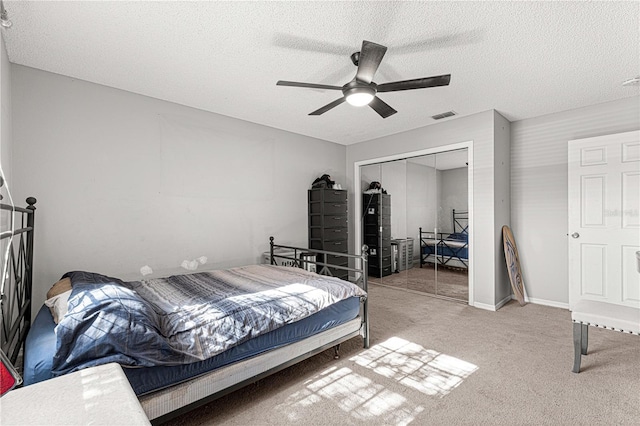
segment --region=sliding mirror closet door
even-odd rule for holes
[[[414,267],[407,270],[408,279],[408,288],[415,291],[437,295],[437,265],[435,261],[437,244],[434,235],[437,223],[437,204],[438,200],[436,162],[436,156],[433,154],[407,159],[407,190],[408,194],[406,207],[408,228],[412,238],[407,240],[407,246],[412,245],[412,259]]]
[[[363,192],[361,221],[363,236],[362,241],[369,246],[369,276],[372,282],[467,302],[468,298],[468,239],[469,235],[467,149],[462,149],[361,166],[360,171],[361,185]]]
[[[389,250],[390,268],[390,274],[382,277],[382,284],[407,289],[408,285],[407,266],[409,260],[406,256],[402,256],[400,249],[404,249],[405,245],[399,246],[398,242],[405,242],[407,235],[407,217],[406,213],[407,197],[407,160],[401,159],[381,164],[382,178],[382,184],[385,194],[382,195],[384,204],[382,217],[387,219],[382,229],[386,229],[386,222],[390,225],[387,232],[383,235],[384,248]]]
[[[435,294],[439,296],[467,302],[469,297],[468,252],[469,221],[468,190],[468,154],[467,149],[439,153],[435,155],[435,161],[437,192],[436,230],[435,235],[437,248],[435,257],[436,279]]]

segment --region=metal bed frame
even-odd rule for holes
[[[331,348],[334,348],[335,358],[339,357],[340,344],[355,337],[362,336],[364,349],[369,347],[369,331],[368,298],[363,299],[361,309],[361,315],[345,324],[329,329],[289,345],[268,351],[260,355],[209,372],[186,382],[142,396],[139,399],[144,410],[153,424],[159,424],[219,398],[243,387],[298,363]],[[311,262],[321,269],[317,273],[325,275],[332,275],[329,268],[349,271],[355,275],[355,283],[367,292],[367,245],[363,246],[361,255],[356,255],[274,244],[274,238],[270,236],[270,264],[276,264],[275,258],[285,260],[296,266],[303,268]],[[356,266],[352,268],[330,264],[326,260],[329,255],[343,256],[355,260]],[[293,251],[293,255],[275,254],[275,249],[283,249]],[[201,397],[200,392],[205,392],[207,396]],[[316,260],[311,260],[310,256],[316,256]]]
[[[468,268],[468,258],[463,257],[462,252],[466,249],[468,254],[468,240],[464,245],[452,244],[454,240],[447,240],[447,236],[451,233],[439,233],[423,231],[421,226],[419,229],[420,243],[420,267],[427,263],[428,256],[434,256],[435,262],[440,265],[453,266],[448,263],[455,259],[460,262],[464,268]],[[468,211],[460,211],[456,212],[456,209],[452,209],[452,221],[454,233],[468,234]],[[466,220],[466,224],[461,222]]]
[[[26,199],[27,207],[17,207],[12,204],[0,203],[1,219],[3,228],[0,234],[0,245],[2,249],[2,275],[0,279],[0,348],[7,356],[12,364],[20,364],[19,356],[24,347],[24,343],[31,325],[33,257],[35,208],[36,198],[30,197]],[[0,177],[0,189],[4,184],[4,180]],[[4,196],[0,195],[0,201]]]

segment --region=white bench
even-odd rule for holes
[[[17,425],[21,426],[30,425],[141,425],[150,426],[150,423],[126,377],[120,365],[113,363],[89,368],[13,390],[4,395],[0,401],[0,423],[4,426]]]
[[[609,329],[617,331],[640,335],[640,309],[633,307],[623,306],[605,302],[595,301],[582,299],[576,303],[572,312],[574,351],[574,360],[573,373],[580,373],[581,355],[587,355],[588,339],[588,327],[592,326]]]

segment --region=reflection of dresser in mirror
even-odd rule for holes
[[[369,247],[368,268],[368,275],[375,277],[382,277],[390,275],[392,271],[391,228],[391,197],[389,194],[376,193],[372,194],[363,194],[363,228],[364,243]]]

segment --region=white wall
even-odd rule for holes
[[[0,190],[0,193],[4,198],[1,203],[9,203],[8,193],[8,189],[12,189],[13,181],[11,170],[12,172],[11,111],[11,69],[3,38],[2,31],[0,31],[0,164],[5,181],[3,186]],[[5,265],[8,265],[7,260],[7,251],[8,239],[3,239],[0,243],[0,272],[4,277],[6,272]],[[0,210],[0,227],[2,231],[10,230],[11,225],[11,215],[8,211]]]
[[[515,122],[511,124],[511,216],[512,228],[520,256],[525,289],[531,301],[545,304],[568,307],[568,205],[567,142],[573,139],[591,137],[640,129],[640,97],[636,96],[616,101]]]
[[[448,233],[454,232],[452,213],[453,208],[459,212],[468,211],[468,171],[466,167],[461,168],[451,169],[438,171],[439,200],[438,203],[438,226],[439,232]],[[467,224],[466,220],[460,224]]]
[[[0,163],[8,185],[11,185],[12,179],[11,171],[12,169],[12,146],[11,115],[11,67],[5,47],[4,39],[0,30],[0,125]]]
[[[14,198],[21,201],[30,195],[37,196],[35,292],[34,303],[39,306],[49,285],[68,269],[89,269],[112,274],[135,271],[145,263],[158,268],[172,267],[184,259],[205,255],[221,266],[255,262],[267,246],[267,238],[271,233],[293,244],[306,244],[306,189],[315,177],[326,172],[353,191],[353,162],[473,140],[474,205],[476,233],[474,264],[475,300],[490,307],[511,292],[503,260],[500,226],[511,223],[521,257],[526,291],[531,301],[560,306],[568,305],[567,235],[567,140],[640,129],[640,97],[636,97],[511,123],[493,110],[346,147],[285,132],[45,72],[9,64],[2,45],[0,68],[1,89],[0,158],[4,170],[12,175]]]
[[[510,284],[495,287],[495,300],[500,301],[508,300],[511,296],[512,292],[505,260],[502,233],[502,227],[505,225],[511,226],[511,188],[510,183],[511,163],[510,159],[511,155],[511,123],[498,113],[494,111],[494,209],[495,213],[494,222],[495,234],[494,236],[499,258],[495,265],[495,275],[498,282]]]
[[[474,305],[493,310],[500,301],[495,298],[496,294],[509,291],[509,282],[496,276],[496,269],[504,264],[504,258],[500,259],[501,252],[496,238],[494,191],[494,129],[495,115],[494,111],[484,112],[447,121],[357,144],[347,146],[347,179],[353,192],[354,166],[356,162],[450,145],[469,141],[473,143],[473,185],[474,236],[472,240],[474,293],[473,297]],[[502,208],[508,214],[509,206],[505,204]],[[505,288],[496,292],[496,287]]]
[[[20,200],[32,195],[37,197],[34,306],[40,306],[49,287],[66,271],[80,269],[116,275],[131,273],[146,264],[156,269],[177,267],[183,260],[204,256],[218,268],[259,262],[261,252],[268,250],[268,236],[275,235],[277,242],[307,246],[307,190],[316,177],[326,172],[339,182],[345,182],[345,146],[339,145],[102,86],[30,68],[12,65],[14,151],[14,189]]]

